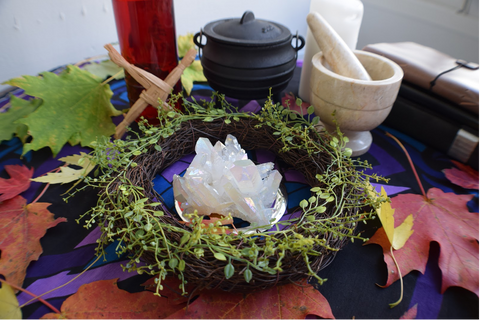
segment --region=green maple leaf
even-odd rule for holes
[[[196,60],[188,67],[184,71],[181,77],[181,82],[188,95],[190,95],[193,85],[194,81],[203,82],[208,82],[203,73],[203,68],[200,61]],[[196,49],[195,45],[193,41],[193,34],[189,33],[183,36],[179,36],[177,41],[178,47],[178,52],[180,57],[183,57],[191,48]]]
[[[24,144],[28,136],[28,129],[26,125],[19,123],[14,123],[15,121],[23,118],[27,116],[37,109],[42,103],[42,99],[37,99],[25,100],[17,97],[11,94],[10,101],[10,106],[8,110],[4,113],[0,113],[0,141],[10,140],[14,134],[22,140]]]
[[[203,73],[203,69],[200,62],[201,61],[195,60],[190,66],[186,68],[181,76],[181,83],[189,96],[193,87],[193,82],[195,81],[202,82],[206,82],[207,80],[204,75]]]
[[[91,73],[100,78],[105,79],[110,76],[115,76],[116,81],[125,77],[125,75],[122,68],[116,65],[113,61],[109,60],[104,60],[99,63],[93,62],[84,66],[83,69]]]
[[[49,72],[41,73],[42,77],[26,76],[9,80],[5,83],[24,89],[26,94],[41,98],[43,102],[42,106],[28,116],[15,122],[27,125],[30,134],[33,138],[31,142],[24,145],[24,154],[30,150],[38,150],[44,147],[50,147],[55,157],[67,141],[73,144],[79,143],[83,146],[88,146],[100,136],[111,136],[115,131],[115,126],[110,117],[122,114],[113,107],[110,101],[113,94],[108,84],[102,83],[102,79],[93,75],[87,71],[82,70],[75,66],[70,65],[59,75]]]
[[[183,57],[189,50],[193,48],[194,49],[196,48],[195,44],[193,41],[193,36],[195,36],[191,33],[186,33],[188,34],[179,36],[177,41],[178,53],[179,57]]]

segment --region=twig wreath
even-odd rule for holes
[[[315,127],[319,118],[305,117],[268,99],[258,114],[240,112],[228,103],[222,95],[214,93],[210,101],[189,101],[178,95],[171,96],[168,103],[171,107],[181,99],[186,112],[159,110],[160,127],[149,125],[147,121],[139,121],[139,132],[134,132],[125,140],[110,140],[106,138],[97,141],[90,158],[98,166],[93,177],[86,177],[84,187],[100,188],[98,204],[78,219],[88,228],[98,223],[102,231],[96,254],[103,254],[103,247],[117,240],[117,254],[129,253],[131,260],[123,269],[156,276],[156,295],[162,290],[162,281],[167,275],[176,274],[182,282],[181,291],[186,294],[186,284],[194,285],[195,289],[218,288],[229,291],[245,291],[298,281],[311,277],[323,282],[317,273],[331,261],[348,240],[364,239],[354,232],[357,224],[373,217],[375,210],[384,199],[373,196],[369,193],[370,179],[383,179],[375,175],[367,175],[361,171],[369,164],[350,158],[351,150],[345,147],[347,140],[339,130],[335,136],[324,131],[318,132]],[[234,135],[245,150],[268,149],[287,164],[303,174],[311,187],[311,197],[298,203],[301,214],[298,218],[278,222],[268,231],[261,231],[233,233],[219,221],[206,224],[202,216],[193,216],[189,225],[168,210],[154,189],[152,181],[156,175],[185,155],[193,154],[198,137],[207,137],[214,143],[219,140],[224,141],[228,133]],[[306,112],[313,115],[312,106]]]

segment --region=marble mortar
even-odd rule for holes
[[[367,152],[372,142],[372,137],[370,131],[382,123],[388,115],[398,94],[403,76],[403,70],[399,65],[387,58],[376,54],[359,50],[354,50],[355,55],[373,80],[362,80],[346,77],[333,72],[326,61],[321,51],[312,57],[313,66],[310,84],[311,90],[310,103],[315,107],[315,114],[319,116],[321,121],[330,132],[336,132],[336,127],[334,122],[335,118],[341,130],[351,141],[346,145],[353,150],[352,156],[358,156]]]

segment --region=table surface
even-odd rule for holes
[[[318,274],[328,280],[319,289],[329,302],[334,316],[338,318],[400,318],[411,306],[418,305],[417,318],[479,318],[479,300],[475,294],[459,287],[450,287],[444,294],[440,294],[441,272],[437,264],[440,249],[437,243],[431,242],[430,256],[425,274],[414,271],[404,276],[404,299],[398,306],[391,309],[388,304],[397,300],[400,292],[400,285],[398,281],[388,288],[380,288],[374,284],[385,284],[387,275],[381,247],[377,245],[363,246],[361,242],[350,243],[339,252],[333,262]],[[62,185],[51,185],[40,200],[51,204],[48,209],[57,217],[66,217],[68,221],[48,230],[41,240],[43,254],[29,266],[23,288],[37,294],[45,292],[71,280],[95,260],[96,241],[100,234],[98,229],[86,230],[74,220],[96,203],[96,195],[94,191],[85,192],[74,197],[66,203],[61,196],[72,184]],[[468,203],[469,210],[478,212],[478,193],[458,187],[445,178],[442,170],[454,167],[449,157],[399,132],[381,126],[372,131],[373,143],[369,152],[360,157],[373,165],[372,171],[391,180],[385,187],[389,196],[405,193],[422,194],[405,155],[396,142],[386,136],[384,131],[389,131],[402,141],[413,160],[425,190],[433,187],[459,194],[474,193],[474,199]],[[133,292],[141,290],[141,285],[150,277],[123,272],[121,266],[127,262],[126,256],[118,257],[114,252],[113,247],[109,247],[106,263],[101,260],[76,280],[43,297],[59,309],[66,298],[76,292],[81,285],[99,280],[119,278],[118,287]],[[34,177],[39,176],[63,164],[58,158],[83,151],[90,152],[88,148],[66,145],[56,157],[52,158],[51,152],[45,149],[28,153],[21,159],[22,145],[18,138],[0,144],[0,169],[2,177],[8,178],[3,167],[10,164],[22,164],[35,169]],[[129,107],[124,80],[116,80],[110,83],[114,95],[111,101],[118,110]],[[22,309],[24,318],[38,318],[51,311],[40,302],[33,302]],[[21,195],[30,202],[38,196],[44,185],[33,182],[28,190]],[[371,236],[379,227],[378,222],[371,221],[362,227],[365,236]],[[285,92],[297,93],[300,69],[296,69],[294,78]],[[195,84],[193,95],[208,95],[211,90],[206,84]],[[23,292],[17,296],[21,305],[31,299]],[[8,101],[8,96],[0,97],[0,107]],[[246,103],[232,99],[233,103],[242,105]],[[13,94],[20,94],[22,90],[16,89]],[[297,181],[290,181],[294,186]]]

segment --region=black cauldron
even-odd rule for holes
[[[208,23],[203,30],[194,36],[194,43],[199,47],[201,63],[203,67],[205,76],[213,89],[230,97],[243,100],[260,99],[266,99],[270,93],[275,96],[285,89],[292,78],[296,66],[297,52],[304,47],[305,41],[303,37],[298,35],[292,35],[286,27],[278,23],[256,19],[252,11],[246,11],[240,19],[225,19]],[[207,37],[206,42],[202,44],[203,36]],[[294,47],[292,42],[293,38],[297,39]]]

